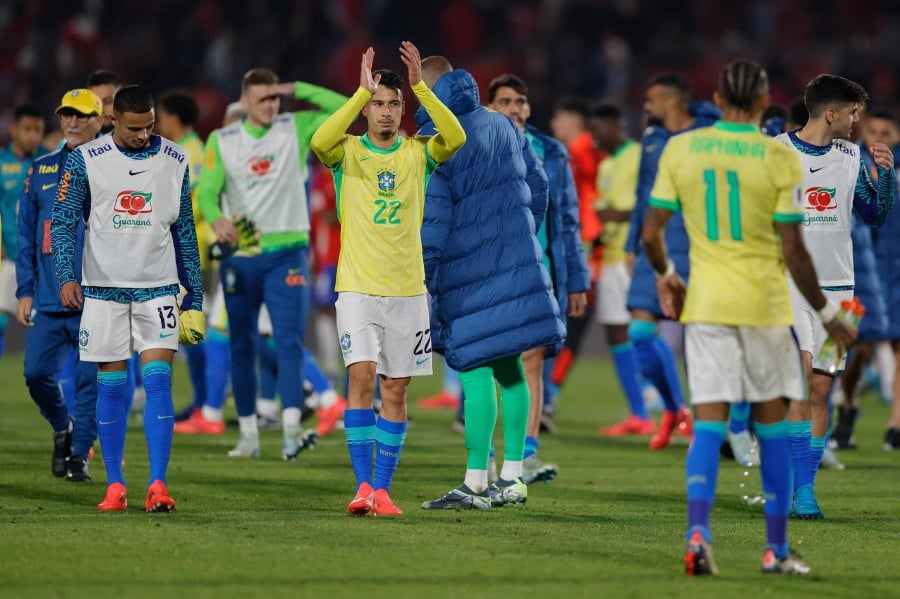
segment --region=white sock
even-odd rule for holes
[[[239,429],[242,436],[254,437],[258,438],[257,416],[255,414],[250,416],[241,416],[238,418],[239,424]]]
[[[511,481],[522,476],[523,470],[523,461],[504,460],[499,478],[504,480]]]
[[[215,422],[213,423],[221,422],[223,419],[224,410],[220,408],[214,408],[205,405],[201,408],[201,412],[204,419],[210,422]]]
[[[286,433],[289,430],[295,430],[300,427],[301,412],[300,408],[285,408],[282,412],[282,421],[283,429]]]
[[[338,399],[338,395],[336,391],[332,389],[329,389],[319,394],[319,408],[327,408],[334,404]]]
[[[488,471],[479,469],[467,469],[465,477],[464,484],[475,493],[482,493],[488,488]]]
[[[278,416],[278,405],[275,399],[261,398],[257,398],[256,403],[256,410],[258,414],[270,419],[276,419]]]

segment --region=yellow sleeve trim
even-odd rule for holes
[[[774,222],[789,223],[796,223],[803,222],[804,218],[804,214],[790,213],[774,213]]]

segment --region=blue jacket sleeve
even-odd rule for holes
[[[18,229],[18,243],[16,259],[17,298],[34,297],[35,293],[37,262],[35,245],[39,206],[33,179],[34,169],[30,168],[24,184],[23,193],[19,202]]]
[[[656,168],[658,161],[658,155],[652,150],[652,144],[649,143],[649,135],[645,135],[642,141],[642,148],[636,192],[636,202],[631,214],[628,236],[626,240],[625,251],[631,253],[639,253],[641,249],[640,240],[643,223],[648,206],[649,196],[655,177]]]
[[[580,237],[580,219],[578,199],[572,170],[565,157],[561,156],[560,171],[565,179],[565,183],[559,203],[562,221],[562,229],[561,233],[565,250],[567,275],[567,289],[568,293],[589,291],[590,287],[590,276]]]
[[[546,214],[548,202],[549,183],[546,175],[533,149],[525,136],[516,128],[520,142],[526,167],[526,180],[531,190],[532,199],[530,208],[534,217],[535,225],[535,233],[539,230]]]
[[[57,190],[57,198],[53,206],[51,226],[51,242],[57,278],[61,287],[68,282],[77,281],[75,270],[75,253],[78,222],[85,213],[85,206],[89,206],[90,197],[86,167],[82,153],[76,150],[71,153],[67,159]]]
[[[887,169],[877,166],[878,179],[877,185],[872,183],[863,160],[860,160],[859,169],[854,195],[854,209],[866,223],[876,228],[884,224],[894,201],[895,185],[896,180],[894,168]]]
[[[449,183],[443,172],[446,166],[436,170],[429,180],[425,201],[423,223],[421,234],[425,272],[425,283],[429,293],[436,296],[437,288],[435,278],[438,266],[451,231],[453,207]]]
[[[179,215],[171,230],[174,245],[177,268],[180,284],[186,289],[186,293],[182,301],[181,310],[202,310],[203,292],[200,264],[199,250],[193,213],[191,198],[189,173],[186,169],[182,184]]]

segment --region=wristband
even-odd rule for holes
[[[832,321],[837,315],[840,310],[840,308],[838,304],[829,299],[826,303],[824,307],[818,310],[818,314],[823,324],[826,324]]]
[[[657,272],[654,267],[654,273],[657,279],[664,278],[675,274],[675,266],[673,261],[670,258],[667,262],[665,271],[661,273]]]

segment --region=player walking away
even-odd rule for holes
[[[527,123],[531,113],[527,86],[521,78],[512,74],[504,74],[492,80],[488,89],[488,107],[510,118],[525,136],[543,168],[548,179],[549,189],[547,214],[535,233],[543,253],[543,262],[553,282],[553,289],[561,312],[573,318],[583,317],[587,302],[586,293],[590,287],[590,279],[580,238],[579,205],[568,157],[568,151],[562,143]],[[522,360],[530,397],[530,408],[523,460],[523,482],[527,485],[536,481],[548,481],[556,477],[559,468],[554,464],[545,463],[538,457],[539,437],[544,398],[543,379],[545,356],[554,357],[562,347],[536,347],[522,353]]]
[[[0,270],[0,358],[4,353],[6,329],[10,316],[15,317],[17,310],[16,290],[17,288],[15,264],[17,252],[17,207],[22,191],[27,172],[34,159],[48,152],[40,145],[44,130],[44,120],[40,110],[30,105],[22,105],[13,110],[13,121],[9,127],[11,142],[6,148],[0,149],[0,219],[2,219],[2,243],[0,247],[2,266]]]
[[[50,226],[59,183],[68,157],[79,146],[95,139],[101,127],[102,103],[96,95],[85,89],[75,89],[66,93],[56,111],[66,144],[56,151],[37,159],[29,169],[19,207],[18,226],[18,253],[16,258],[17,298],[17,321],[27,327],[24,374],[30,395],[54,430],[53,475],[74,482],[91,481],[87,464],[88,454],[96,438],[97,368],[95,363],[82,361],[75,351],[73,423],[70,418],[69,409],[54,376],[60,364],[71,351],[78,349],[81,312],[62,305],[52,252]],[[80,282],[84,232],[83,222],[78,221],[73,260],[75,281]]]
[[[545,375],[545,397],[542,418],[542,428],[548,432],[555,432],[556,426],[554,418],[559,390],[563,385],[578,355],[595,311],[595,300],[593,288],[600,276],[602,249],[599,241],[603,226],[595,210],[597,169],[606,154],[596,148],[588,127],[590,107],[587,101],[578,97],[566,97],[557,102],[550,125],[554,137],[563,143],[569,154],[574,184],[578,199],[580,236],[585,245],[583,251],[590,252],[588,259],[591,287],[587,293],[588,304],[584,313],[577,317],[568,315],[566,325],[567,335],[565,344],[557,356],[547,362],[549,366]]]
[[[597,185],[600,217],[604,225],[602,240],[604,248],[602,274],[597,287],[597,319],[604,327],[619,381],[628,402],[630,414],[624,421],[600,429],[600,434],[607,436],[652,435],[655,427],[647,412],[644,401],[637,352],[628,335],[628,326],[631,320],[627,307],[627,294],[630,287],[633,255],[627,255],[624,248],[632,212],[636,199],[636,189],[641,156],[641,145],[627,137],[623,113],[618,106],[606,104],[595,107],[591,115],[590,126],[597,147],[608,153],[608,157],[601,162],[598,170]]]
[[[528,139],[510,119],[482,108],[475,79],[465,70],[454,70],[443,56],[427,58],[426,81],[458,117],[468,135],[465,147],[429,181],[422,234],[426,284],[432,297],[432,337],[449,365],[459,372],[464,394],[467,461],[463,484],[440,497],[422,504],[423,509],[489,509],[493,506],[524,503],[527,499],[523,462],[531,403],[521,354],[534,348],[553,347],[558,350],[565,338],[565,329],[536,234],[547,214],[548,180]],[[491,442],[497,419],[497,385],[501,396],[504,446],[504,459],[497,483],[488,485]],[[435,118],[433,124],[420,113],[417,119],[423,132],[442,127]]]
[[[257,385],[255,367],[257,352],[254,343],[260,307],[264,301],[271,315],[278,358],[277,387],[282,400],[283,459],[292,460],[316,442],[315,432],[305,432],[300,424],[303,389],[302,378],[302,341],[309,304],[308,242],[310,225],[307,192],[309,142],[316,128],[347,99],[342,95],[304,82],[280,83],[276,73],[259,67],[244,74],[241,101],[248,114],[245,119],[213,132],[207,140],[207,158],[201,176],[198,197],[205,220],[212,223],[218,240],[238,251],[222,260],[220,272],[229,320],[232,363],[232,386],[239,418],[240,440],[228,456],[238,458],[259,457],[259,434],[255,408]],[[278,114],[282,95],[290,95],[318,106],[321,110]],[[219,203],[224,191],[233,219],[224,216]]]
[[[787,523],[791,494],[788,436],[784,398],[801,401],[805,395],[799,351],[792,335],[789,291],[784,272],[785,263],[800,291],[814,308],[830,334],[845,348],[854,340],[856,330],[838,316],[838,306],[823,295],[801,233],[804,212],[800,185],[803,176],[797,155],[760,132],[756,125],[769,100],[767,75],[758,63],[738,60],[721,70],[715,100],[724,118],[712,126],[671,138],[661,157],[642,237],[646,253],[657,275],[659,299],[665,315],[685,322],[689,387],[696,416],[694,435],[686,463],[688,523],[685,565],[687,575],[718,574],[711,548],[710,513],[714,500],[719,463],[719,448],[725,436],[730,405],[745,399],[750,402],[762,454],[761,475],[765,498],[767,542],[762,563],[763,573],[807,574],[810,570],[788,547]],[[664,229],[674,211],[682,212],[690,243],[690,284],[685,298],[685,283],[677,273],[665,247]]]
[[[854,273],[851,231],[851,212],[855,212],[866,223],[876,227],[884,223],[893,202],[895,182],[892,151],[883,143],[874,143],[870,149],[878,170],[877,188],[872,183],[856,145],[849,141],[851,131],[868,96],[863,88],[854,82],[835,75],[819,75],[807,85],[804,96],[810,119],[801,129],[779,135],[776,139],[791,149],[800,157],[803,169],[804,238],[814,262],[822,291],[835,305],[854,296]],[[828,428],[828,398],[835,374],[834,367],[843,370],[846,356],[837,365],[824,363],[817,357],[827,335],[815,317],[815,312],[798,292],[796,285],[790,284],[796,331],[809,384],[809,402],[794,401],[789,408],[790,438],[794,476],[794,494],[792,516],[803,519],[820,519],[824,517],[814,494],[815,477],[825,449]]]
[[[335,288],[339,295],[336,307],[338,334],[349,376],[348,403],[344,416],[346,436],[358,490],[347,508],[351,515],[402,515],[389,496],[391,482],[407,432],[406,392],[411,376],[432,374],[431,339],[420,233],[426,184],[432,173],[465,143],[465,135],[458,121],[422,82],[420,52],[407,40],[399,48],[413,92],[437,124],[440,135],[403,138],[398,134],[404,109],[402,77],[389,70],[372,71],[375,50],[369,48],[361,59],[360,86],[348,102],[319,128],[312,140],[313,151],[334,174],[341,230],[341,246]],[[360,112],[367,121],[367,131],[362,137],[345,134]],[[373,401],[376,374],[380,375],[381,409],[376,422]],[[373,446],[375,453],[374,478],[372,466]]]
[[[187,153],[182,147],[151,133],[155,125],[154,99],[145,88],[133,84],[120,89],[114,99],[113,132],[76,148],[67,159],[52,214],[52,247],[63,306],[83,310],[78,338],[81,360],[98,363],[97,424],[107,475],[106,497],[97,509],[114,512],[127,508],[126,488],[121,466],[127,426],[126,397],[126,362],[135,347],[140,355],[147,398],[144,421],[150,464],[150,477],[145,510],[162,513],[176,508],[167,488],[166,473],[170,455],[174,420],[171,383],[171,362],[179,343],[197,343],[204,337],[203,296],[198,249],[192,211]],[[85,223],[82,281],[79,285],[75,270],[75,248],[79,220]],[[180,284],[187,290],[180,307],[175,303]]]
[[[113,116],[114,111],[113,104],[113,100],[116,93],[122,86],[122,81],[118,74],[108,70],[102,69],[98,69],[90,74],[87,81],[87,85],[88,89],[100,97],[103,104],[103,118],[101,134],[105,134],[109,133],[114,129]]]

